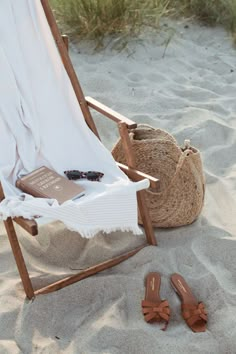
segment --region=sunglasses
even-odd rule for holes
[[[64,173],[70,181],[71,180],[86,179],[90,181],[100,181],[100,180],[104,175],[103,173],[95,171],[90,171],[84,172],[77,170],[67,170],[69,171],[64,171]]]

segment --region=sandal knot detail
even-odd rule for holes
[[[194,325],[196,323],[202,321],[206,323],[207,323],[207,312],[205,308],[205,305],[201,302],[199,302],[198,305],[184,304],[180,307],[182,307],[182,315],[185,320],[189,326],[190,327]]]
[[[170,311],[169,304],[167,300],[161,300],[159,294],[161,278],[159,273],[149,273],[146,278],[146,288],[145,299],[141,302],[142,307],[142,311],[144,316],[145,321],[151,323],[156,322],[160,322],[165,321],[165,326],[161,329],[166,331],[169,321],[170,315]]]
[[[207,313],[205,306],[203,302],[198,302],[196,298],[193,294],[190,288],[184,279],[180,274],[173,274],[171,277],[171,283],[174,289],[179,297],[181,301],[181,305],[182,315],[187,325],[191,328],[193,332],[206,332],[206,325],[208,320]]]
[[[147,301],[143,300],[142,303],[143,312],[144,316],[146,322],[150,322],[152,320],[156,320],[154,321],[159,322],[162,320],[166,321],[167,324],[169,321],[170,316],[170,312],[169,305],[167,300],[162,300],[161,303],[154,303]]]

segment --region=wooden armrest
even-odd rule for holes
[[[135,181],[139,181],[145,178],[149,179],[150,183],[150,187],[156,191],[159,191],[160,189],[160,180],[156,178],[142,172],[135,169],[129,167],[123,164],[117,162],[118,167],[132,180]]]
[[[137,123],[120,114],[101,103],[94,99],[90,97],[85,97],[86,103],[87,101],[88,106],[94,109],[105,116],[109,118],[117,123],[123,122],[126,123],[127,127],[127,128],[132,129],[137,127]]]
[[[18,224],[33,236],[36,236],[38,233],[38,226],[36,222],[36,221],[23,218],[24,217],[16,217],[12,219]]]
[[[16,217],[12,219],[33,236],[37,235],[38,233],[38,227],[37,223],[33,220],[24,219],[23,217]],[[2,186],[0,181],[0,201],[1,201],[5,198]]]

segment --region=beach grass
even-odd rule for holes
[[[178,17],[193,18],[198,20],[207,25],[221,25],[231,32],[234,39],[236,40],[236,0],[49,0],[54,10],[61,29],[67,32],[73,38],[77,38],[96,39],[100,40],[109,35],[116,34],[123,36],[138,34],[144,25],[159,28],[161,18],[166,17]]]
[[[143,25],[147,24],[158,27],[160,18],[169,11],[167,8],[169,4],[169,0],[164,0],[160,1],[156,0],[50,0],[51,4],[56,13],[56,15],[60,25],[72,35],[81,38],[98,38],[113,34],[136,34],[139,32]]]
[[[228,30],[235,32],[236,30],[236,0],[176,0],[171,4],[176,10],[177,14],[178,13],[182,12],[183,15],[188,16],[192,16],[206,24],[215,25],[219,24],[224,26]],[[177,10],[179,7],[179,11]]]

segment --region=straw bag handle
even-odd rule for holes
[[[168,185],[165,189],[166,190],[160,193],[166,192],[171,188],[175,181],[178,175],[179,171],[180,171],[187,156],[190,156],[188,155],[193,153],[193,152],[190,148],[190,140],[187,140],[187,138],[184,142],[184,147],[185,149],[180,156],[180,157],[177,164],[175,172],[169,184]],[[150,191],[150,193],[157,194],[160,192],[155,193],[155,192]]]
[[[193,153],[191,149],[190,141],[189,139],[185,139],[184,142],[184,150],[181,154],[178,162],[176,168],[175,172],[169,184],[165,190],[166,191],[167,191],[171,188],[175,181],[178,175],[179,171],[180,171],[187,156],[188,156]],[[147,129],[155,131],[156,129],[149,125],[144,123],[140,123],[142,124],[138,124],[137,128],[136,128],[130,131],[138,130],[136,129],[140,128],[147,128]],[[152,193],[156,194],[156,192],[151,192],[150,190],[150,193]],[[158,195],[158,192],[157,193]]]
[[[147,124],[143,123],[139,124],[138,124],[136,128],[134,130],[141,128],[146,128],[152,130],[157,130],[155,128]]]
[[[170,188],[174,182],[178,174],[182,167],[186,157],[189,156],[190,153],[192,153],[192,151],[187,149],[187,150],[184,151],[181,155],[179,159],[178,164],[177,164],[175,173],[172,178],[168,186],[168,188]]]

